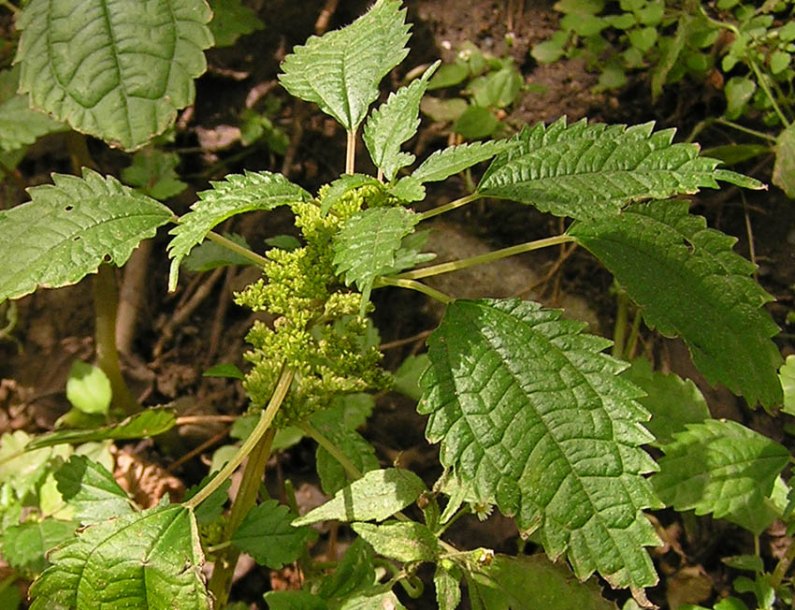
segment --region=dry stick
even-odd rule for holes
[[[218,351],[222,333],[224,330],[226,317],[231,301],[232,284],[237,276],[236,267],[230,267],[226,270],[224,283],[221,292],[212,325],[208,348],[205,355],[205,362],[209,365],[214,359]]]
[[[391,349],[393,349],[414,343],[422,340],[428,337],[434,330],[426,330],[409,337],[388,342],[382,343],[379,348],[380,351],[385,351]]]
[[[325,6],[321,11],[315,23],[314,29],[316,35],[320,36],[327,30],[330,20],[337,8],[339,0],[326,0]]]
[[[123,354],[132,354],[132,345],[135,337],[137,323],[144,298],[146,284],[153,245],[153,241],[149,239],[142,242],[133,252],[125,266],[123,278],[119,293],[119,301],[115,334],[118,350]]]
[[[229,433],[229,429],[225,429],[215,435],[189,451],[167,467],[165,470],[170,473],[172,473],[182,465],[205,451],[225,438]]]

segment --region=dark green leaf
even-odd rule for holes
[[[606,340],[582,333],[585,324],[561,319],[560,311],[542,309],[540,305],[516,300],[460,300],[450,304],[441,324],[429,340],[430,367],[421,380],[425,392],[418,411],[430,415],[426,435],[431,442],[441,442],[441,463],[470,485],[480,504],[496,504],[505,515],[514,515],[522,532],[538,531],[547,553],[554,559],[566,552],[579,578],[584,579],[597,570],[614,586],[647,586],[658,580],[644,546],[657,545],[657,537],[641,510],[658,503],[644,475],[656,468],[652,460],[638,446],[653,439],[641,424],[649,416],[636,401],[641,392],[617,375],[625,366],[599,352],[610,344]]]
[[[19,69],[0,71],[0,151],[13,151],[34,143],[40,137],[55,132],[67,130],[67,126],[57,122],[47,115],[29,108],[27,96],[17,95],[19,75]]]
[[[181,181],[176,171],[180,161],[179,155],[175,153],[166,153],[151,146],[136,153],[133,157],[133,164],[122,170],[122,179],[131,186],[135,187],[145,194],[155,199],[164,200],[177,195],[187,188],[187,184]]]
[[[307,527],[296,527],[290,524],[297,518],[287,506],[281,505],[275,500],[269,500],[250,510],[239,527],[233,534],[231,540],[234,546],[253,557],[257,563],[277,570],[299,558],[304,551],[308,540],[314,535],[314,531]]]
[[[466,110],[454,123],[452,128],[454,132],[459,134],[465,138],[473,140],[485,138],[493,135],[500,123],[499,121],[490,109],[479,106],[470,105]]]
[[[259,19],[254,11],[246,6],[239,0],[208,0],[214,15],[209,26],[215,40],[215,47],[221,47],[232,46],[239,37],[264,28],[265,24]]]
[[[247,266],[252,264],[251,260],[214,242],[206,241],[191,250],[190,254],[183,260],[183,265],[191,272],[206,272],[221,267],[236,265]],[[224,237],[245,248],[250,249],[249,245],[242,236],[235,234],[224,234]]]
[[[245,374],[235,365],[230,363],[219,363],[209,368],[202,373],[202,377],[219,377],[243,380],[245,378]]]
[[[703,218],[689,214],[687,202],[660,202],[632,206],[621,215],[596,221],[577,223],[569,232],[611,271],[632,299],[641,307],[646,323],[668,336],[681,336],[689,346],[695,364],[711,383],[721,382],[734,392],[745,396],[750,403],[760,402],[769,407],[781,404],[782,394],[776,373],[781,360],[778,349],[769,338],[779,331],[762,306],[772,298],[751,278],[755,266],[732,251],[735,239],[707,227]]]
[[[326,610],[328,607],[324,599],[302,590],[287,590],[283,591],[268,591],[264,596],[270,610]]]
[[[425,525],[410,521],[378,525],[358,522],[351,525],[355,532],[373,547],[378,554],[403,562],[411,562],[436,561],[440,551],[440,547],[437,539]]]
[[[40,287],[59,287],[74,284],[90,273],[94,273],[102,262],[111,262],[121,267],[141,241],[154,235],[158,227],[170,221],[172,214],[169,209],[156,201],[121,184],[112,177],[104,178],[94,171],[84,168],[82,178],[70,175],[52,174],[54,185],[37,186],[28,190],[32,201],[0,213],[0,257],[4,261],[3,272],[0,282],[0,301],[23,296]]]
[[[372,548],[360,538],[356,538],[346,552],[343,558],[331,576],[323,579],[318,586],[318,594],[326,599],[345,599],[360,591],[370,588],[375,581],[376,575],[373,560]]]

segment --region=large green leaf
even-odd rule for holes
[[[373,282],[376,277],[392,270],[404,237],[410,234],[419,220],[419,216],[407,209],[396,207],[378,207],[362,211],[348,221],[334,239],[334,262],[337,273],[344,277],[346,284],[355,284],[364,294],[363,301],[367,301]]]
[[[33,143],[39,137],[53,132],[66,130],[66,126],[54,120],[47,115],[29,108],[27,96],[17,95],[19,71],[15,69],[0,72],[0,151],[11,151]]]
[[[112,474],[100,464],[80,455],[73,455],[64,465],[55,472],[58,490],[64,499],[75,511],[74,518],[84,525],[98,522],[103,520],[133,512],[131,502],[126,493],[115,481]]]
[[[192,206],[191,211],[181,217],[179,224],[169,232],[174,236],[168,246],[169,256],[173,259],[169,279],[169,290],[175,290],[178,279],[179,265],[195,246],[202,242],[207,234],[217,225],[234,215],[256,210],[267,211],[283,205],[309,200],[311,197],[305,190],[289,181],[280,174],[268,172],[247,172],[242,175],[236,174],[227,175],[224,181],[212,182],[212,188],[198,194],[199,200]]]
[[[285,564],[293,562],[304,552],[307,542],[313,533],[309,527],[295,527],[291,524],[297,516],[286,506],[281,505],[275,500],[269,500],[250,510],[241,524],[231,537],[232,544],[240,550],[249,554],[259,563],[273,569],[281,569]]]
[[[420,381],[425,391],[419,410],[430,415],[426,434],[431,442],[441,442],[441,462],[470,484],[480,503],[495,503],[505,515],[514,515],[523,532],[537,531],[548,554],[554,559],[565,552],[581,580],[598,570],[614,586],[644,587],[658,580],[644,546],[657,545],[657,537],[641,510],[658,503],[644,474],[655,469],[655,463],[638,446],[653,439],[641,424],[649,416],[635,400],[642,392],[617,375],[625,365],[599,352],[610,344],[606,339],[581,333],[585,324],[562,320],[560,312],[517,300],[461,300],[450,305],[441,324],[428,341],[431,365]]]
[[[195,91],[193,80],[206,70],[203,50],[212,45],[212,37],[206,24],[212,16],[205,0],[150,0],[143,8],[139,3],[104,0],[32,0],[21,13],[16,25],[22,32],[15,61],[21,64],[20,91],[29,93],[32,105],[67,123],[75,130],[90,134],[128,150],[138,148],[173,124],[178,109],[193,103]]]
[[[336,493],[331,500],[295,520],[293,524],[297,526],[310,524],[325,520],[358,521],[375,520],[381,522],[415,501],[425,489],[423,481],[410,471],[393,468],[382,470],[373,470]]]
[[[37,186],[28,190],[32,201],[0,213],[0,257],[3,261],[3,272],[0,276],[0,301],[23,296],[40,287],[60,287],[76,283],[86,275],[95,272],[102,262],[112,262],[119,266],[123,265],[139,242],[154,235],[158,227],[168,222],[173,215],[168,208],[150,198],[122,185],[112,177],[104,178],[92,170],[84,169],[82,178],[68,175],[53,174],[54,185]]]
[[[785,447],[733,421],[706,420],[702,423],[688,425],[687,430],[676,434],[674,440],[662,448],[666,455],[659,461],[660,471],[652,477],[652,482],[661,499],[679,511],[694,509],[697,515],[710,513],[717,518],[725,518],[759,534],[772,522],[776,515],[766,518],[768,499],[772,494],[775,481],[790,459],[789,453]]]
[[[653,131],[653,123],[627,127],[623,125],[588,124],[585,120],[569,125],[562,119],[547,127],[542,124],[527,128],[512,138],[513,146],[495,158],[478,186],[478,191],[485,196],[509,199],[532,205],[542,211],[578,219],[591,219],[614,215],[624,206],[634,201],[667,198],[680,194],[693,194],[703,187],[718,188],[718,179],[753,188],[762,188],[761,183],[724,170],[717,170],[718,161],[698,156],[698,146],[694,144],[672,144],[674,130]]]
[[[52,564],[31,587],[32,610],[42,610],[56,608],[83,610],[103,608],[129,608],[137,610],[210,610],[210,598],[205,592],[200,569],[203,560],[196,523],[190,510],[180,505],[170,505],[124,516],[88,527],[75,538],[60,546],[50,557]]]
[[[755,266],[732,251],[735,239],[707,227],[703,218],[689,214],[686,202],[659,202],[632,206],[621,215],[596,221],[578,223],[570,229],[570,234],[601,261],[616,277],[632,299],[642,308],[645,322],[664,334],[681,336],[689,347],[696,365],[711,383],[720,382],[752,403],[774,406],[781,403],[782,393],[776,372],[782,358],[770,337],[779,331],[762,306],[772,298],[750,277]]]
[[[512,610],[534,610],[543,608],[545,610],[615,610],[616,606],[602,597],[598,586],[593,582],[579,583],[565,566],[553,564],[544,555],[522,556],[514,557],[503,555],[496,555],[486,561],[479,562],[469,561],[465,567],[480,584],[499,591],[506,596]]]
[[[421,78],[391,94],[386,102],[372,113],[365,126],[363,138],[372,159],[376,166],[382,170],[387,181],[392,181],[398,170],[413,163],[415,156],[401,151],[402,144],[414,136],[420,123],[419,116],[420,102],[427,88],[428,80],[441,62],[438,61],[427,69]]]
[[[319,105],[322,111],[332,116],[349,131],[355,131],[366,115],[369,105],[378,98],[380,80],[403,60],[408,52],[406,45],[409,38],[409,26],[405,24],[405,12],[399,0],[379,0],[367,13],[345,28],[328,33],[321,37],[311,36],[305,45],[296,47],[284,60],[279,80],[292,95]]]

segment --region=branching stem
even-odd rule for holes
[[[284,367],[267,407],[262,412],[259,421],[249,436],[243,443],[237,453],[233,456],[211,481],[194,496],[184,503],[188,508],[195,509],[228,479],[252,451],[268,430],[289,389],[293,376],[293,372]]]
[[[254,252],[247,248],[220,234],[213,231],[210,231],[207,235],[207,239],[229,250],[246,258],[258,266],[262,267],[269,263],[269,259]]]
[[[424,278],[464,269],[474,266],[490,263],[504,258],[544,248],[575,241],[571,236],[563,234],[547,238],[524,243],[464,259],[439,264],[403,273],[384,279],[412,280]]]
[[[468,204],[482,197],[479,193],[473,193],[433,209],[420,214],[420,222],[436,216],[453,210]]]
[[[377,279],[374,284],[374,288],[386,286],[394,286],[417,291],[422,293],[444,304],[450,304],[454,299],[440,291],[415,280],[390,277],[383,277]]]

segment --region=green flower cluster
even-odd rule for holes
[[[316,200],[292,204],[296,225],[303,235],[305,246],[294,250],[272,249],[265,254],[270,261],[263,268],[263,277],[235,296],[236,302],[255,311],[266,311],[277,316],[272,326],[258,320],[246,336],[253,348],[245,356],[253,366],[243,384],[255,408],[262,408],[268,401],[274,389],[283,364],[295,371],[293,385],[274,422],[280,427],[301,422],[316,411],[329,405],[334,395],[380,389],[389,385],[390,376],[378,366],[382,355],[371,338],[374,333],[368,319],[360,315],[362,295],[343,286],[334,272],[333,238],[346,221],[364,207],[381,203],[384,194],[378,187],[364,186],[350,191],[338,200],[327,214],[322,213],[322,202],[329,188],[324,186]]]

